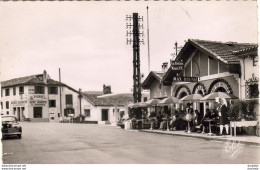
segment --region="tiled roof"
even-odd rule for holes
[[[258,48],[258,45],[257,45],[255,46],[254,46],[240,50],[232,52],[235,54],[233,55],[239,55],[247,53],[256,52],[257,52]]]
[[[58,81],[48,78],[46,83],[44,83],[43,78],[43,74],[37,74],[35,75],[27,76],[13,79],[1,82],[1,88],[16,86],[23,85],[54,85],[59,86],[57,85],[65,86],[75,92],[79,93],[78,91],[67,85]]]
[[[248,43],[226,42],[213,41],[203,40],[193,39],[189,39],[178,55],[176,59],[176,60],[180,60],[183,56],[183,55],[187,49],[188,51],[191,46],[196,48],[196,49],[200,50],[206,54],[219,60],[227,64],[239,64],[239,59],[235,54],[236,52],[245,50],[246,49],[257,48],[258,44]]]
[[[164,75],[165,74],[161,71],[151,71],[144,81],[143,80],[142,86],[143,88],[148,89],[151,84],[154,80],[158,80],[160,82],[162,79]]]
[[[158,79],[162,79],[162,78],[164,74],[163,72],[156,71],[152,71],[157,78],[158,76]]]
[[[34,75],[22,77],[9,80],[5,81],[2,81],[1,84],[2,87],[8,87],[20,85],[35,85],[39,84],[44,85],[45,83],[43,81],[43,74],[36,74],[38,75]],[[59,82],[52,79],[47,79],[47,80],[46,84],[49,85],[60,85],[60,84],[64,86],[67,86],[64,84]]]
[[[243,51],[243,50],[257,47],[257,44],[247,43],[228,42],[222,42],[212,41],[193,39],[188,39],[190,40],[188,41],[196,47],[198,47],[206,51],[225,63],[235,63],[239,62],[239,61],[238,57],[234,55],[234,52],[239,51]]]
[[[89,101],[92,105],[97,106],[114,106],[114,100],[112,99],[105,99],[97,98],[97,96],[105,95],[104,94],[104,93],[100,91],[84,91],[86,92],[82,92],[84,98]],[[119,101],[118,106],[124,106],[124,103],[121,101]]]

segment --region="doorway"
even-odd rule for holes
[[[17,120],[20,121],[21,121],[21,120],[20,107],[17,107]]]
[[[108,109],[102,109],[102,116],[101,120],[104,121],[108,121]]]

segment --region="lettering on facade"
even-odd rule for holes
[[[173,76],[173,81],[178,82],[198,82],[198,77],[187,77],[179,76],[175,76],[174,78]]]
[[[33,98],[38,99],[46,99],[45,95],[34,95]]]
[[[230,93],[230,90],[227,84],[223,82],[219,82],[215,84],[212,89],[211,92],[212,93],[216,91],[217,91],[217,89],[221,87],[225,89],[227,93]]]
[[[176,65],[183,66],[184,65],[183,60],[178,61],[170,60],[171,64],[171,66],[178,66]]]
[[[182,60],[180,61],[175,61],[171,60],[170,63],[171,61],[171,69],[177,71],[182,71],[184,68],[184,64]]]
[[[25,106],[26,103],[27,105],[27,101],[11,101],[11,105],[16,106]]]
[[[31,106],[46,106],[47,102],[46,100],[32,100],[34,101],[30,101]]]

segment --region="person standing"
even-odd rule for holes
[[[220,105],[217,110],[218,110],[219,117],[220,131],[220,135],[222,135],[223,131],[223,127],[225,126],[227,136],[229,133],[229,128],[228,126],[229,122],[227,112],[228,111],[227,108],[227,103],[225,98],[220,98],[219,101]]]

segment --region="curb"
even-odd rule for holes
[[[186,134],[182,134],[166,133],[154,131],[149,131],[139,130],[139,132],[156,133],[154,134],[170,135],[177,136],[190,137],[203,139],[208,140],[224,141],[233,140],[229,138],[216,138],[208,136],[194,136]],[[247,141],[244,141],[236,140],[243,144],[252,145],[260,146],[260,143]]]

